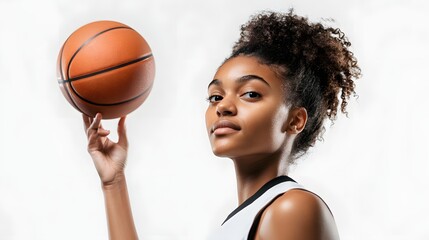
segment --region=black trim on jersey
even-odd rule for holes
[[[297,182],[291,178],[287,176],[279,176],[271,180],[262,186],[258,191],[245,201],[232,212],[231,212],[225,220],[221,225],[222,225],[232,217],[240,211],[252,203],[268,190],[278,184],[284,182],[290,181]]]

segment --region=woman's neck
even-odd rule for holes
[[[287,174],[287,165],[284,154],[276,154],[271,156],[265,157],[255,156],[237,159],[233,159],[235,168],[237,184],[238,200],[240,206],[243,202],[257,192],[263,185],[272,179],[278,176]]]

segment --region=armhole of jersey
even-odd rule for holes
[[[252,225],[249,231],[249,232],[247,240],[254,240],[256,236],[256,234],[262,215],[269,206],[277,199],[283,195],[285,194],[283,192],[275,197],[267,204],[261,209],[255,217]],[[329,207],[323,199],[318,195],[308,190],[300,188],[294,189],[296,190],[300,190],[308,192],[314,195],[320,199],[325,205],[328,209],[332,216],[333,217],[332,211],[331,211]]]

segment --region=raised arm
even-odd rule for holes
[[[83,120],[88,139],[88,151],[93,161],[101,180],[102,189],[104,194],[109,233],[109,239],[114,240],[133,240],[138,238],[134,223],[127,188],[124,170],[127,157],[128,143],[125,125],[125,117],[122,117],[119,121],[117,130],[119,138],[117,143],[111,141],[108,137],[111,131],[103,129],[101,122],[102,114],[97,114],[94,119],[83,114]]]

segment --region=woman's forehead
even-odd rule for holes
[[[238,56],[233,58],[229,59],[223,64],[219,68],[214,77],[214,79],[220,82],[231,81],[241,79],[246,76],[256,76],[261,78],[267,82],[271,85],[281,84],[281,82],[273,68],[268,65],[261,63],[257,57],[249,56]]]

